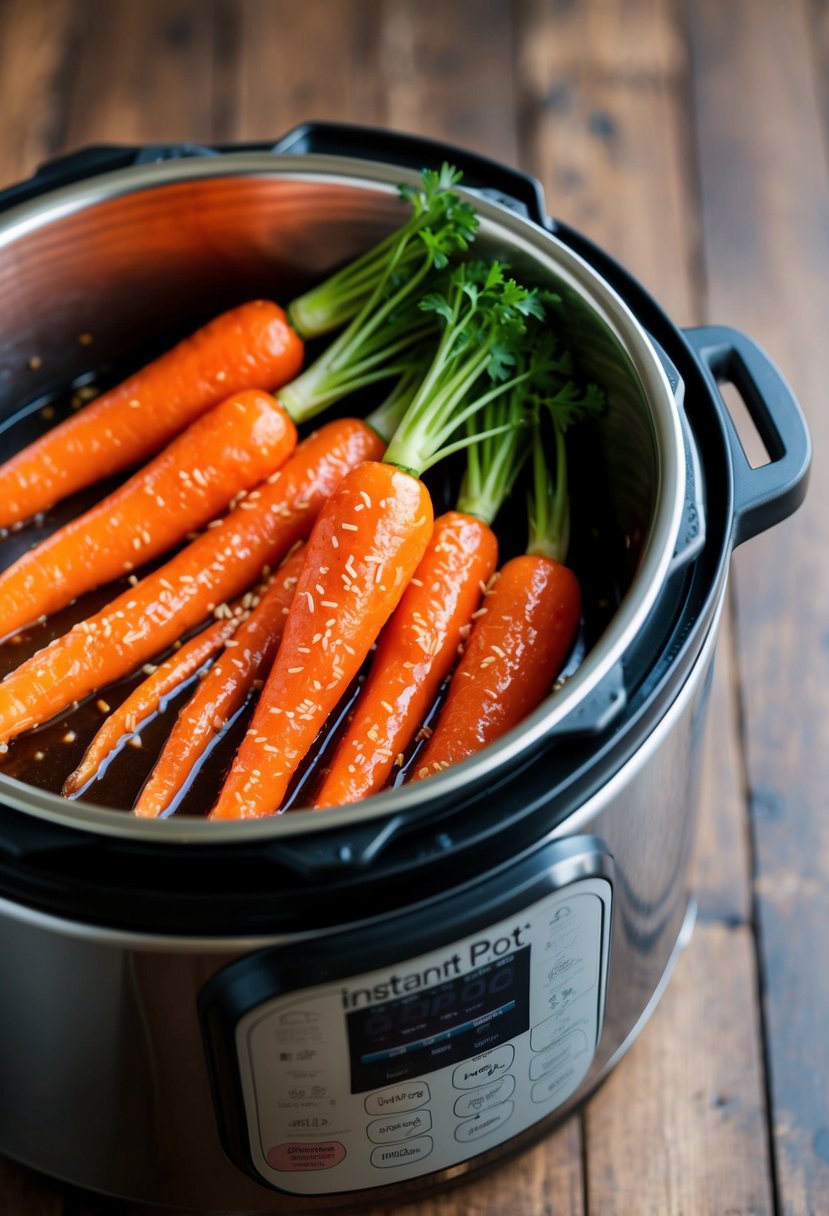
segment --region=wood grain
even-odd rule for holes
[[[72,34],[72,9],[64,0],[41,0],[34,4],[26,0],[4,0],[0,13],[0,90],[2,94],[2,138],[0,142],[0,188],[34,172],[38,165],[57,150],[63,138],[63,100]]]
[[[758,1070],[759,1030],[755,997],[754,950],[749,928],[707,923],[697,926],[693,943],[683,956],[657,1013],[628,1058],[622,1061],[599,1096],[587,1107],[588,1180],[589,1210],[603,1216],[682,1216],[707,1213],[764,1216],[774,1211],[769,1172],[756,1148],[764,1145],[766,1133],[761,1074]],[[658,1086],[646,1081],[658,1075]]]
[[[702,317],[695,168],[687,155],[693,139],[686,108],[689,65],[676,8],[670,3],[605,1],[587,6],[525,4],[518,76],[530,90],[522,98],[528,164],[539,174],[557,213],[611,250],[682,320]],[[750,1016],[754,1000],[751,929],[731,937],[720,925],[700,925],[674,982],[681,989],[681,976],[693,975],[694,1010],[707,1010],[704,1028],[697,1027],[690,1005],[680,1005],[673,987],[631,1056],[587,1108],[585,1134],[589,1211],[597,1213],[743,1211],[772,1211],[764,1115],[762,1045],[755,1027],[746,1035],[742,1018],[732,1021],[737,987],[723,986],[720,969],[710,964],[725,959],[750,986],[739,997]],[[704,918],[743,922],[750,911],[749,863],[733,641],[727,613],[713,689],[696,875]],[[743,1114],[733,1120],[699,1094],[699,1077],[729,1076],[730,1103]],[[740,1040],[740,1068],[732,1072],[735,1038]],[[659,1151],[643,1155],[635,1146],[656,1143]],[[730,1209],[718,1205],[717,1196],[729,1196]],[[689,1018],[681,1030],[675,1019]]]
[[[0,0],[0,184],[18,179],[49,155],[92,142],[267,139],[310,117],[388,125],[450,140],[538,173],[552,209],[626,262],[682,324],[707,319],[737,324],[765,343],[786,369],[808,408],[819,449],[827,442],[825,326],[829,261],[827,0],[539,0],[308,0]],[[703,921],[646,1033],[588,1108],[546,1141],[483,1179],[396,1211],[404,1216],[571,1216],[641,1213],[704,1215],[829,1212],[829,986],[825,934],[829,918],[827,789],[827,513],[819,483],[801,516],[748,547],[738,560],[736,633],[726,619],[712,698],[697,873]],[[8,1162],[0,1162],[0,1216],[81,1216],[101,1210]],[[776,1161],[768,1155],[763,1048],[770,1054]],[[755,912],[759,917],[759,979],[755,953]],[[756,996],[763,982],[765,1023]]]
[[[756,893],[767,1028],[779,1205],[784,1214],[829,1212],[829,1039],[826,1034],[829,987],[826,935],[829,918],[829,827],[826,792],[829,775],[829,660],[825,605],[829,602],[827,486],[819,471],[803,512],[753,543],[737,559],[738,645],[757,872]],[[829,443],[829,417],[823,405],[829,362],[824,330],[829,301],[829,195],[822,146],[827,116],[819,114],[804,5],[738,0],[726,6],[706,0],[687,6],[696,70],[695,85],[709,305],[719,320],[736,320],[767,348],[789,376],[809,416],[817,453]]]

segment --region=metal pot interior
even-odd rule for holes
[[[368,246],[400,222],[406,213],[394,186],[415,176],[397,168],[335,158],[235,154],[124,170],[61,189],[0,218],[0,420],[12,419],[25,405],[146,343],[162,343],[232,304],[261,295],[287,301],[305,285]],[[597,426],[599,462],[579,466],[583,494],[603,486],[608,521],[617,540],[621,599],[614,615],[571,679],[517,730],[474,759],[427,782],[379,795],[346,813],[357,818],[422,806],[438,793],[452,797],[520,759],[597,686],[644,623],[665,576],[675,542],[684,494],[684,457],[676,407],[656,353],[627,307],[600,277],[557,238],[493,202],[475,198],[482,223],[476,252],[507,257],[519,276],[553,287],[564,299],[570,341],[584,374],[605,388],[609,408]],[[207,824],[197,820],[137,823],[122,813],[64,800],[0,775],[0,793],[7,803],[39,815],[110,833],[199,840],[325,828],[340,811],[236,825]]]

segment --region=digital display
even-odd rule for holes
[[[359,1093],[430,1072],[487,1050],[524,1033],[529,1028],[529,975],[530,947],[525,947],[466,974],[417,990],[397,999],[354,1010],[346,1014],[351,1068],[351,1093]]]

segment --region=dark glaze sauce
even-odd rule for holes
[[[603,631],[619,602],[621,538],[608,532],[609,513],[601,488],[605,482],[595,464],[596,449],[588,432],[571,444],[571,489],[573,528],[570,562],[582,582],[585,618],[561,678],[574,673],[587,650]],[[18,736],[0,760],[1,772],[33,786],[59,794],[109,710],[115,709],[146,676],[143,670],[106,687],[37,729]],[[186,703],[198,677],[192,677],[161,705],[160,710],[140,726],[137,739],[126,739],[107,761],[100,776],[81,793],[83,800],[112,809],[130,810],[152,769],[179,711]],[[255,702],[255,695],[237,714],[203,760],[171,811],[178,816],[204,816],[210,810],[249,721]],[[129,586],[125,578],[81,597],[59,613],[0,643],[0,678],[80,620],[96,612]],[[371,656],[320,734],[292,784],[283,809],[295,811],[312,800],[358,696]],[[89,374],[60,395],[28,405],[0,428],[0,454],[3,460],[79,407],[94,378]],[[117,480],[95,485],[22,527],[0,534],[0,570],[59,527],[97,502],[117,485]],[[523,550],[526,538],[525,492],[520,485],[496,522],[501,548],[500,563]],[[458,458],[437,467],[427,479],[437,514],[453,506],[464,465]],[[406,752],[403,766],[394,770],[389,785],[401,785],[415,764],[426,739],[421,732]],[[139,359],[125,367],[101,369],[93,383],[105,389],[147,360]],[[350,407],[358,414],[371,408],[371,400],[351,400]],[[434,721],[445,694],[444,686],[424,724]],[[154,657],[158,664],[170,651]]]

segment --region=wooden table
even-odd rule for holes
[[[717,664],[697,875],[701,913],[694,937],[649,1028],[597,1097],[554,1136],[486,1179],[400,1211],[407,1216],[669,1216],[829,1213],[829,717],[829,486],[821,465],[829,430],[825,396],[829,378],[829,185],[826,163],[829,105],[829,2],[823,0],[304,0],[0,0],[0,185],[19,179],[48,157],[92,142],[227,141],[273,137],[309,116],[380,124],[444,138],[532,171],[545,185],[550,210],[606,246],[652,289],[680,323],[731,322],[762,342],[784,368],[809,415],[818,458],[810,498],[802,513],[738,553]],[[0,1216],[85,1216],[89,1203],[9,1162],[0,1162]]]

